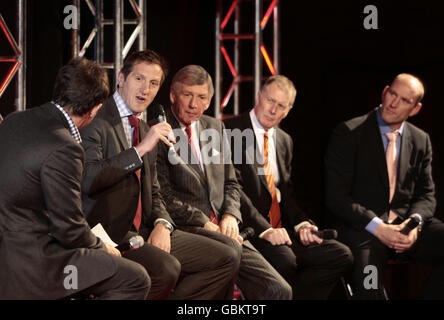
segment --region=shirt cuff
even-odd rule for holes
[[[133,147],[136,152],[137,155],[140,161],[140,162],[144,163],[143,162],[142,158],[141,158],[139,153],[137,149],[138,148]]]
[[[270,227],[270,228],[267,229],[260,234],[259,235],[258,237],[261,239],[263,238],[264,234],[270,230],[274,229]]]
[[[419,213],[414,213],[410,215],[410,217],[417,216],[420,220],[420,225],[423,225],[424,221],[422,217]]]
[[[294,226],[294,230],[297,234],[298,233],[300,229],[308,225],[309,225],[313,224],[309,222],[311,221],[304,221],[298,224],[299,225]]]
[[[378,226],[382,223],[383,223],[382,219],[381,219],[378,217],[374,217],[370,222],[365,228],[365,230],[366,230],[372,234],[374,234],[375,231]]]

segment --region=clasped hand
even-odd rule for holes
[[[400,232],[405,226],[409,221],[411,219],[406,219],[403,223],[398,225],[394,225],[382,223],[376,228],[374,235],[383,243],[390,248],[394,249],[397,253],[401,253],[406,251],[410,249],[412,245],[416,242],[418,235],[418,228],[412,229],[406,236]]]

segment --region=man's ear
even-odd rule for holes
[[[383,90],[381,97],[381,101],[384,101],[385,97],[385,96],[387,92],[390,87],[390,86],[387,85]]]
[[[175,102],[176,98],[175,94],[173,90],[170,90],[170,100],[171,104],[174,104]]]
[[[418,103],[417,103],[415,107],[410,111],[409,116],[410,117],[414,116],[415,115],[420,111],[422,107],[422,103],[420,102]]]

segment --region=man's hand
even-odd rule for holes
[[[300,241],[304,246],[308,246],[314,244],[321,244],[324,240],[313,234],[312,231],[318,231],[318,227],[314,225],[308,224],[304,226],[298,231]]]
[[[233,215],[225,213],[227,214],[224,214],[219,224],[220,230],[221,233],[227,236],[236,240],[238,240],[239,232],[238,221]]]
[[[262,235],[262,239],[269,241],[272,245],[282,245],[284,244],[291,245],[292,243],[286,229],[284,228],[273,228],[268,230]]]
[[[409,249],[416,240],[417,238],[417,227],[408,235],[404,235],[400,232],[408,222],[408,219],[399,225],[394,225],[383,223],[379,224],[374,233],[375,236],[388,247],[394,249],[398,252],[403,252]]]
[[[220,230],[219,226],[215,224],[210,221],[209,221],[205,223],[204,228],[204,229],[209,230],[220,233]]]
[[[172,129],[170,125],[166,122],[161,122],[149,128],[148,132],[142,140],[136,147],[138,152],[141,157],[152,150],[157,144],[160,140],[164,142],[168,147],[172,146],[167,137],[170,135],[172,136]]]
[[[162,223],[157,223],[151,233],[147,241],[149,243],[163,250],[168,253],[170,253],[171,248],[170,229],[169,229]]]
[[[114,247],[113,247],[110,245],[106,243],[104,243],[106,248],[106,250],[109,254],[119,256],[120,258],[121,254],[120,251]]]
[[[416,241],[418,237],[418,227],[417,227],[413,229],[407,234],[407,242],[403,243],[395,243],[394,248],[396,252],[397,253],[401,253],[406,251],[410,249],[411,247]],[[401,230],[407,225],[410,220],[410,218],[409,218],[399,225]]]

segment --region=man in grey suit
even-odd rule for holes
[[[126,241],[139,233],[146,241],[142,248],[122,254],[126,258],[138,262],[146,268],[152,280],[152,285],[148,299],[231,299],[233,294],[234,279],[239,265],[239,255],[237,251],[211,239],[176,229],[174,223],[165,207],[165,203],[160,193],[156,167],[157,144],[172,146],[167,138],[172,128],[165,122],[150,127],[143,121],[137,118],[152,102],[166,76],[165,62],[158,54],[150,50],[146,50],[133,53],[126,58],[118,79],[118,87],[113,96],[108,99],[90,126],[81,131],[86,157],[83,183],[82,187],[84,208],[90,225],[101,223],[114,241],[118,243]]]
[[[430,264],[434,267],[431,275],[424,287],[421,297],[431,299],[444,298],[444,252],[439,246],[444,242],[444,224],[433,217],[436,205],[434,184],[432,176],[432,149],[430,139],[427,133],[406,121],[410,117],[416,115],[422,107],[421,101],[424,94],[423,83],[416,77],[409,74],[400,74],[383,90],[381,106],[364,115],[342,123],[334,130],[325,157],[326,179],[326,205],[335,218],[341,239],[349,246],[353,253],[355,261],[352,276],[353,299],[385,299],[383,282],[384,268],[389,258],[401,258],[413,259]],[[420,220],[420,225],[406,234],[400,232],[410,220],[415,218]]]
[[[224,120],[227,129],[232,129],[230,136],[234,138],[231,142],[237,178],[242,187],[242,211],[244,215],[244,224],[254,228],[256,235],[251,241],[261,253],[293,287],[293,299],[327,299],[340,278],[349,268],[352,262],[351,252],[346,246],[333,239],[322,240],[313,233],[319,229],[298,205],[296,193],[292,181],[293,138],[277,126],[291,111],[296,95],[296,88],[291,80],[281,74],[267,78],[258,94],[254,108],[238,116]],[[281,218],[274,222],[271,215],[275,207]],[[263,160],[266,153],[268,156],[267,160],[270,171],[267,176],[267,165]],[[270,175],[273,177],[273,185],[269,185]],[[273,189],[279,195],[274,199]],[[242,135],[247,138],[241,140]]]
[[[80,194],[80,185],[82,174],[84,153],[80,143],[79,129],[87,125],[94,117],[109,93],[107,73],[98,65],[85,59],[74,59],[60,69],[54,87],[54,101],[26,111],[14,113],[7,117],[0,127],[0,299],[59,299],[79,293],[88,296],[92,294],[99,299],[145,299],[150,286],[150,280],[144,268],[137,263],[121,258],[118,250],[104,243],[92,233],[83,215]]]
[[[204,115],[203,112],[209,107],[214,90],[210,75],[201,66],[189,65],[178,71],[173,78],[170,93],[171,107],[166,114],[167,120],[173,127],[176,135],[180,139],[172,149],[164,145],[159,147],[157,162],[159,181],[167,209],[178,228],[216,240],[231,248],[235,248],[241,252],[241,258],[238,277],[236,281],[246,299],[291,299],[291,287],[251,244],[240,237],[238,224],[242,222],[242,215],[240,211],[240,189],[230,157],[230,150],[224,144],[223,133],[224,125],[220,120]]]

